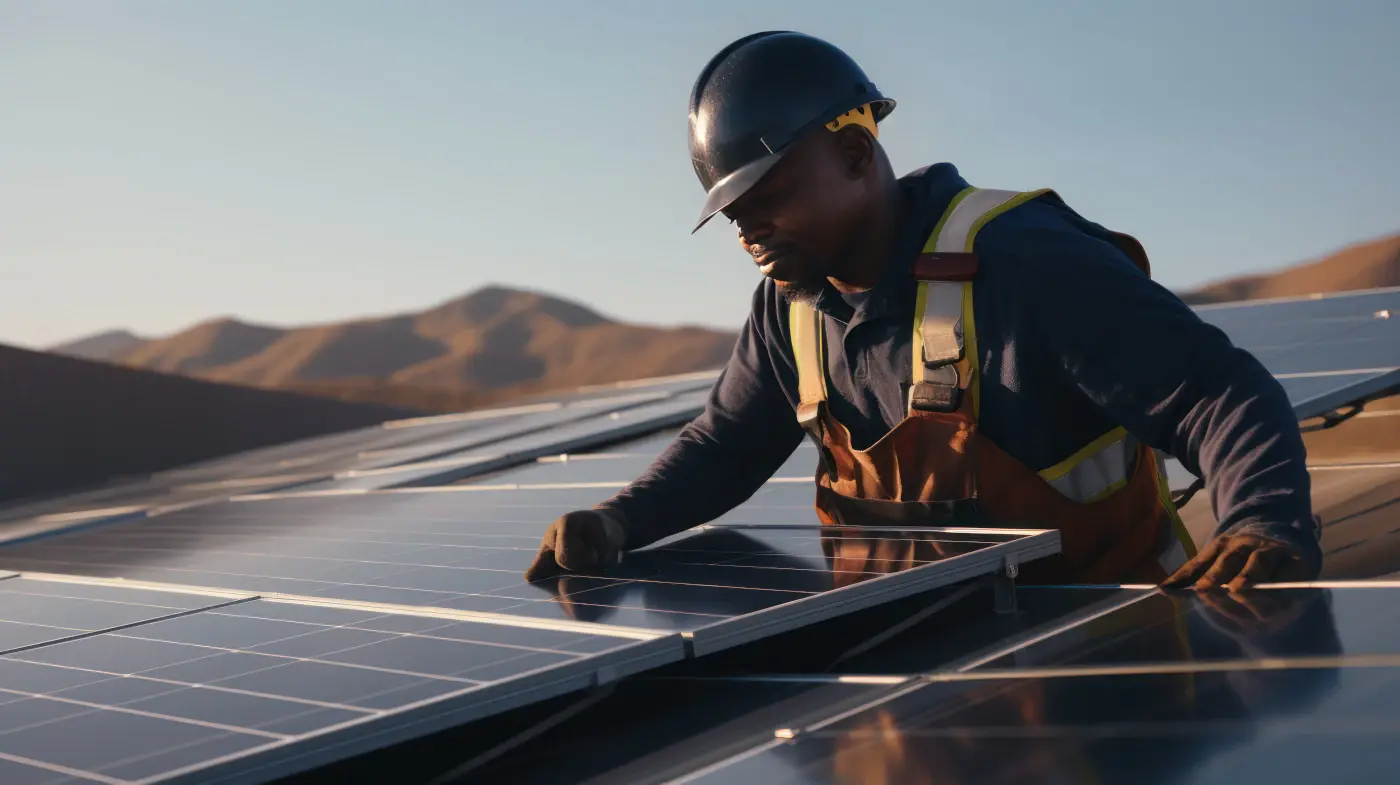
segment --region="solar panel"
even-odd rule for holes
[[[302,487],[303,491],[362,489],[366,490],[443,484],[532,461],[542,456],[585,449],[614,441],[624,440],[683,423],[697,416],[703,408],[707,393],[694,392],[624,408],[613,409],[603,416],[565,422],[554,427],[514,436],[473,451],[468,443],[441,443],[428,447],[433,451],[410,462],[405,455],[388,456],[381,468],[362,468],[341,473],[332,479]]]
[[[361,438],[343,443],[338,451],[318,447],[311,456],[294,462],[302,473],[249,476],[249,472],[286,470],[286,461],[271,465],[259,459],[202,469],[190,474],[171,473],[61,498],[0,509],[0,520],[24,521],[23,525],[10,527],[0,540],[27,537],[71,525],[75,521],[97,523],[194,504],[218,502],[235,495],[266,493],[295,488],[379,487],[415,474],[457,476],[509,466],[534,457],[542,448],[588,446],[614,430],[624,435],[699,412],[691,399],[670,403],[661,392],[630,392],[547,409],[506,410],[510,415],[472,419],[471,415],[451,416],[372,429],[374,441]],[[419,465],[413,469],[352,474],[339,484],[329,479],[334,472],[352,467],[391,466],[426,456],[447,454],[474,446],[508,442],[514,435],[525,441],[499,455],[472,455]],[[409,445],[375,451],[365,448],[390,444]],[[644,420],[660,412],[659,419]],[[637,406],[639,414],[628,412]]]
[[[676,432],[669,431],[632,442],[609,449],[544,456],[533,462],[502,472],[466,478],[461,483],[474,485],[591,483],[604,487],[620,488],[643,474],[664,449],[675,440]],[[801,481],[810,484],[813,480],[818,459],[815,447],[808,441],[803,441],[789,458],[774,474],[774,478],[783,481]]]
[[[1394,387],[1400,379],[1400,288],[1278,301],[1265,301],[1197,307],[1196,312],[1205,320],[1223,329],[1235,343],[1251,352],[1284,386],[1301,420]]]
[[[567,511],[591,506],[597,492],[586,488],[552,491],[410,492],[255,500],[205,507],[20,543],[0,550],[0,562],[10,569],[83,574],[205,586],[258,593],[275,592],[348,601],[422,605],[554,620],[587,616],[592,620],[647,629],[687,631],[805,598],[835,587],[828,551],[856,539],[827,531],[825,539],[814,529],[716,527],[680,535],[629,556],[625,564],[601,577],[572,577],[556,585],[527,585],[521,576],[534,557],[544,524]],[[990,531],[973,536],[960,533],[922,535],[931,541],[909,551],[930,553],[921,561],[938,561],[962,555],[984,573],[982,561],[1007,551],[1035,554],[1049,541],[1020,532]],[[873,577],[885,568],[879,565],[841,577],[849,584]],[[894,548],[914,535],[879,532]]]
[[[1293,405],[1294,412],[1300,420],[1316,417],[1352,403],[1386,396],[1400,389],[1400,368],[1352,373],[1321,374],[1279,378]]]
[[[193,766],[199,783],[237,772],[259,771],[259,780],[306,756],[342,756],[352,747],[387,742],[674,661],[684,656],[678,636],[617,635],[600,626],[592,633],[419,615],[161,590],[152,588],[22,577],[1,581],[0,626],[22,625],[38,613],[67,636],[7,650],[0,658],[0,749],[29,779],[121,782],[167,777]]]

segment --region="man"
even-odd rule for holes
[[[970,188],[950,164],[936,164],[897,180],[878,140],[878,124],[895,108],[848,56],[824,41],[792,32],[766,32],[739,39],[712,58],[693,87],[690,109],[692,159],[707,196],[699,225],[721,212],[736,226],[741,244],[765,277],[753,297],[751,315],[704,411],[637,481],[597,508],[569,513],[550,525],[528,579],[607,568],[625,552],[716,518],[751,497],[808,434],[819,444],[816,511],[824,525],[994,525],[1060,529],[1063,554],[1032,565],[1041,581],[1111,583],[1146,582],[1241,589],[1253,582],[1308,579],[1320,571],[1321,557],[1301,436],[1283,389],[1257,361],[1150,278],[1146,255],[1137,241],[1083,219],[1051,191],[1017,193]],[[1152,448],[1171,454],[1208,483],[1220,526],[1214,539],[1197,554],[1176,513]]]

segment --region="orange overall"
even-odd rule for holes
[[[979,369],[972,295],[978,264],[973,244],[978,230],[993,218],[1049,191],[1024,193],[968,188],[954,198],[937,224],[912,271],[919,283],[912,338],[914,362],[906,417],[867,450],[853,449],[848,430],[828,412],[822,314],[805,304],[790,305],[790,330],[799,379],[798,420],[820,446],[816,502],[819,519],[826,525],[938,526],[965,525],[1060,530],[1062,554],[1022,566],[1022,580],[1035,583],[1158,583],[1194,554],[1194,547],[1178,516],[1154,451],[1119,427],[1093,439],[1059,464],[1038,470],[1027,467],[979,432]],[[1121,247],[1147,273],[1148,260],[1140,245],[1127,235],[1117,235]]]

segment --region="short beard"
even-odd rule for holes
[[[826,281],[820,279],[815,281],[787,282],[776,282],[777,288],[786,300],[792,303],[798,303],[809,306],[814,306],[825,288]]]

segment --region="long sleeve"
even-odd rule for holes
[[[627,521],[629,550],[717,518],[750,498],[778,469],[800,443],[803,433],[776,379],[771,348],[764,339],[767,323],[764,286],[754,295],[754,307],[729,360],[712,391],[703,414],[687,425],[644,474],[599,507],[619,512]]]
[[[1114,245],[1078,231],[1043,231],[1025,239],[1034,252],[1023,254],[1017,269],[1026,275],[1024,302],[1030,338],[1055,367],[1047,370],[1080,391],[1112,420],[1143,441],[1176,457],[1186,468],[1205,479],[1221,533],[1254,532],[1295,542],[1320,564],[1321,554],[1312,513],[1305,449],[1291,405],[1280,383],[1249,353],[1233,345],[1223,332],[1203,321],[1177,297],[1143,273]]]

